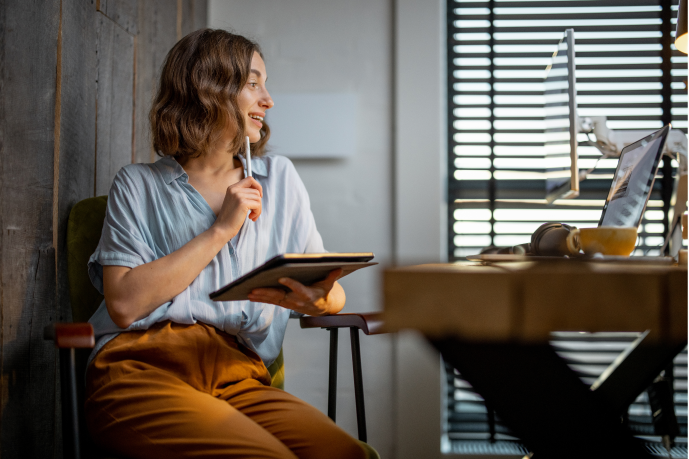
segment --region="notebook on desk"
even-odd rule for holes
[[[638,227],[643,217],[651,192],[661,159],[663,148],[669,133],[671,126],[667,125],[659,130],[629,145],[622,150],[598,226]],[[517,261],[542,259],[563,258],[559,257],[492,253],[484,254],[467,256],[468,260],[497,262],[502,261]],[[631,260],[627,257],[586,257],[593,261],[629,261],[669,263],[673,260],[669,257],[643,257],[645,260]]]

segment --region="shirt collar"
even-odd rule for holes
[[[259,175],[265,177],[267,176],[267,170],[265,161],[264,161],[259,158],[252,157],[251,161],[252,169],[252,173],[255,175]],[[246,159],[243,154],[238,156],[244,168],[245,172],[245,176],[247,176],[248,172],[246,168]]]
[[[175,180],[180,177],[184,177],[184,181],[188,181],[188,176],[180,164],[170,155],[166,155],[159,159],[156,163],[161,173],[166,184],[171,184]]]
[[[172,156],[166,155],[159,159],[156,163],[165,181],[168,185],[178,178],[183,177],[184,181],[188,181],[188,176],[180,164]],[[252,158],[251,162],[252,166],[252,172],[254,175],[267,176],[267,170],[265,162],[257,158]],[[245,175],[249,175],[246,167],[246,160],[243,155],[239,155],[238,157],[245,171]]]

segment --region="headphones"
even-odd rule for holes
[[[498,249],[491,248],[481,253],[515,254],[522,255],[553,256],[575,256],[579,253],[571,252],[568,248],[566,240],[571,231],[577,228],[563,223],[553,222],[547,222],[542,225],[532,234],[530,243],[522,244],[516,246]]]

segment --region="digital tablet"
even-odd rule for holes
[[[326,278],[331,271],[339,268],[343,270],[341,278],[359,269],[378,264],[370,261],[374,258],[373,253],[320,253],[318,254],[285,254],[279,255],[269,260],[264,264],[209,295],[213,301],[234,301],[247,300],[250,292],[257,288],[274,288],[289,291],[289,289],[277,281],[281,278],[286,277],[294,279],[305,285],[310,285]]]

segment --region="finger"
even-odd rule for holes
[[[258,302],[262,302],[274,304],[278,304],[286,298],[287,292],[280,289],[264,288],[259,288],[251,291],[248,296],[249,300]]]
[[[306,300],[311,299],[312,295],[310,289],[299,282],[293,279],[289,278],[281,278],[278,282],[283,285],[289,288],[296,294],[300,297]]]
[[[296,294],[292,292],[288,293],[278,289],[255,289],[248,295],[248,299],[253,302],[257,302],[277,305],[289,309],[299,309],[305,306],[306,302],[298,298],[295,298]]]
[[[287,293],[285,290],[277,288],[269,288],[265,287],[263,288],[256,288],[251,291],[249,295],[256,295],[276,297],[276,298],[280,299],[285,297]]]
[[[244,179],[240,182],[246,181],[245,186],[245,187],[254,189],[258,191],[261,197],[263,197],[263,192],[262,187],[259,182],[254,179],[253,177],[249,176]]]
[[[240,205],[246,206],[247,209],[257,209],[261,207],[262,206],[262,202],[260,198],[251,196],[247,196],[249,197],[244,197],[240,199]]]
[[[249,213],[249,217],[252,221],[256,221],[261,214],[262,212],[262,207],[263,206],[259,205],[257,207],[253,208],[248,208],[252,211]]]
[[[244,189],[235,189],[233,194],[238,198],[243,197],[250,197],[253,199],[260,200],[262,199],[258,190],[246,188],[242,188]]]
[[[228,192],[230,188],[237,188],[254,189],[259,192],[260,197],[263,197],[263,192],[262,187],[259,182],[252,177],[247,177],[233,184],[228,187]]]
[[[328,275],[323,281],[318,284],[324,288],[329,291],[333,288],[334,284],[340,277],[343,272],[342,268],[338,268],[338,269],[331,271]]]
[[[240,199],[245,198],[249,198],[253,199],[260,200],[261,198],[259,191],[254,189],[248,188],[242,188],[240,189],[235,189],[231,192],[235,197]]]

